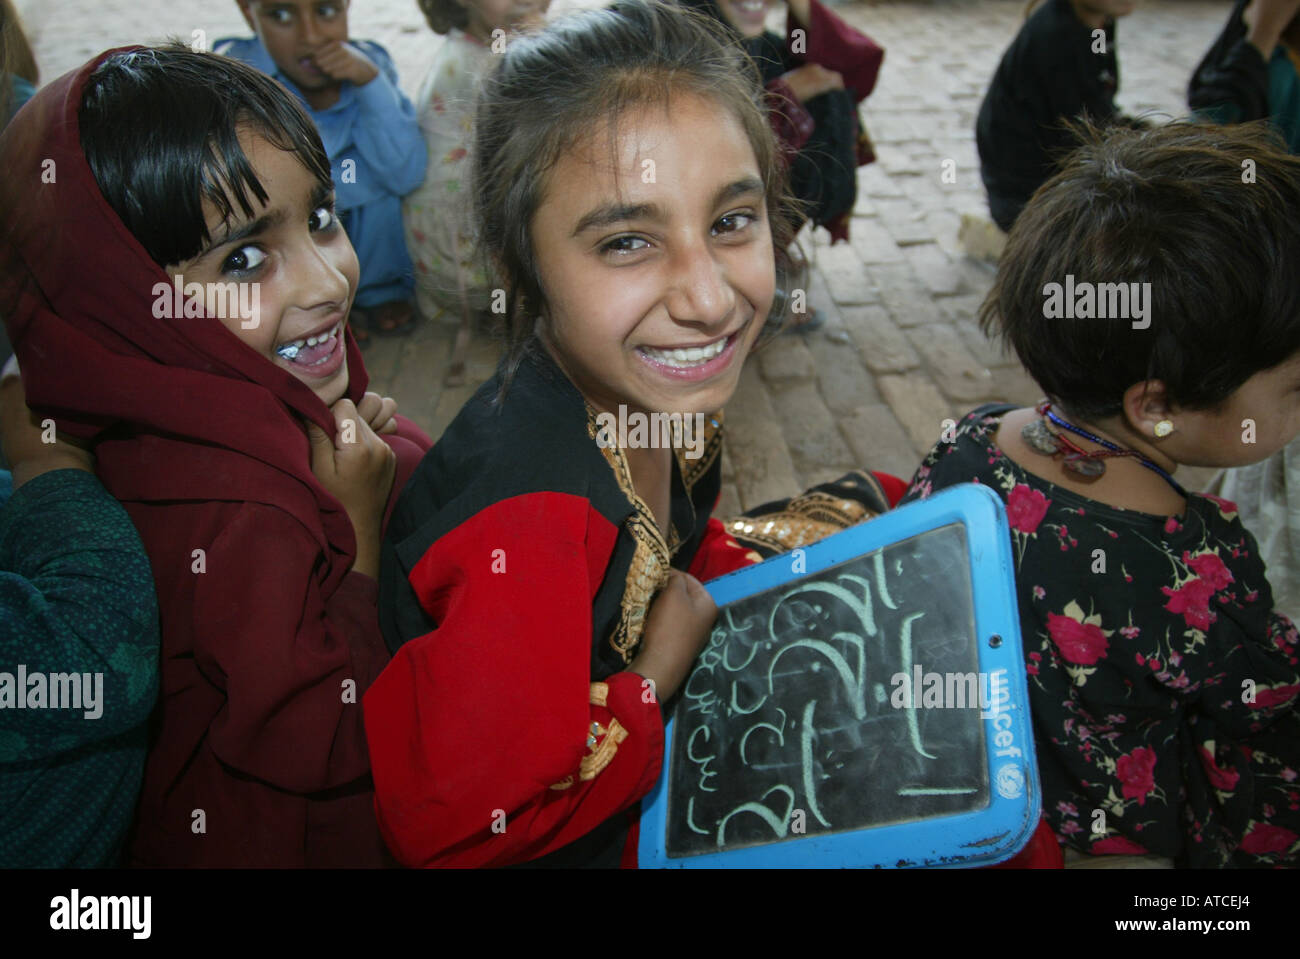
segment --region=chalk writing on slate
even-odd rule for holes
[[[668,781],[667,854],[679,857],[983,809],[990,800],[981,703],[987,708],[990,683],[980,676],[965,525],[955,522],[723,607],[709,642],[686,683],[676,713]],[[920,694],[921,680],[933,674],[971,678],[979,690],[941,703]]]

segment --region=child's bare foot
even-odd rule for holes
[[[370,331],[380,336],[401,336],[410,333],[414,325],[414,315],[412,306],[408,301],[394,300],[367,309]]]

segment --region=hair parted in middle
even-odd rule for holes
[[[504,391],[529,346],[537,320],[545,316],[545,303],[530,236],[531,223],[544,197],[549,173],[565,152],[586,141],[603,126],[613,137],[621,117],[630,109],[668,104],[673,96],[692,95],[712,101],[737,119],[753,150],[765,189],[765,204],[778,261],[793,237],[792,200],[788,192],[785,167],[769,123],[756,67],[714,22],[688,9],[655,0],[618,0],[607,8],[583,11],[555,21],[540,33],[511,40],[479,98],[475,122],[472,182],[479,241],[506,284]]]
[[[235,59],[208,52],[197,52],[177,40],[162,45],[118,52],[102,61],[87,82],[79,112],[81,139],[87,161],[105,199],[157,264],[164,267],[194,257],[211,239],[202,207],[206,199],[226,221],[240,212],[249,218],[268,197],[238,139],[242,130],[260,136],[278,148],[293,153],[325,191],[333,192],[330,163],[315,125],[295,97],[271,77]]]

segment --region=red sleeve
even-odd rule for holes
[[[591,683],[591,601],[604,578],[618,530],[578,496],[545,492],[495,503],[435,542],[412,570],[409,580],[417,599],[438,628],[403,645],[365,697],[364,708],[376,789],[375,806],[381,830],[394,855],[407,866],[482,866],[518,863],[549,853],[580,837],[648,792],[660,773],[664,742],[659,705],[643,701],[640,676],[619,672],[603,683]]]
[[[295,520],[277,508],[250,506],[241,509],[207,551],[204,572],[196,575],[192,622],[195,666],[223,693],[223,704],[208,728],[207,742],[218,759],[230,769],[292,793],[309,794],[350,783],[367,775],[369,765],[359,699],[389,659],[376,618],[377,585],[372,578],[350,571],[327,597],[320,581],[320,547]],[[355,683],[352,696],[347,695],[349,679]]]
[[[869,37],[854,29],[816,0],[810,0],[810,23],[807,28],[807,52],[794,55],[799,61],[816,63],[841,74],[846,87],[854,91],[859,103],[873,91],[884,56],[884,50]],[[788,13],[786,37],[790,37],[796,29],[805,28]]]
[[[896,507],[908,489],[908,482],[894,475],[879,471],[873,471],[873,475],[880,484],[891,508]]]
[[[742,568],[761,562],[761,557],[754,551],[745,549],[728,534],[724,524],[714,516],[708,522],[705,534],[688,570],[690,574],[700,581],[705,582]]]

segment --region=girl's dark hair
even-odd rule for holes
[[[424,15],[431,29],[438,34],[448,34],[452,28],[465,29],[468,24],[468,11],[455,0],[416,0],[418,7]]]
[[[80,139],[88,164],[105,199],[158,266],[174,265],[197,255],[211,239],[204,217],[203,200],[212,203],[226,220],[234,213],[232,201],[249,217],[256,212],[249,194],[262,204],[269,198],[238,141],[239,131],[254,132],[278,148],[293,153],[322,185],[333,186],[329,162],[314,124],[291,94],[269,77],[234,59],[174,44],[114,54],[97,67],[87,82],[79,111]]]
[[[1215,409],[1253,375],[1276,366],[1300,351],[1300,288],[1294,272],[1300,260],[1300,165],[1265,123],[1219,127],[1184,121],[1149,129],[1075,127],[1084,144],[1068,156],[1062,169],[1035,194],[1013,226],[994,284],[979,313],[983,331],[1002,335],[1046,394],[1082,419],[1118,415],[1126,389],[1150,379],[1163,381],[1174,404],[1192,409]],[[1078,283],[1150,283],[1146,320],[1046,318],[1047,284],[1065,284],[1068,274]]]
[[[531,223],[543,197],[549,173],[565,152],[603,126],[612,134],[625,110],[666,103],[673,94],[689,93],[708,98],[737,117],[753,149],[763,181],[774,247],[781,256],[792,237],[785,172],[764,108],[762,90],[753,64],[715,23],[694,12],[653,0],[618,0],[608,8],[581,12],[555,22],[541,33],[511,40],[496,71],[487,80],[477,106],[472,181],[479,240],[506,284],[505,355],[502,395],[529,346],[535,321],[545,306],[530,236]]]

